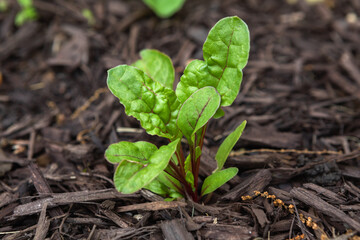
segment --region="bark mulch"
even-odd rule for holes
[[[8,239],[256,239],[359,239],[360,231],[360,3],[356,0],[326,0],[311,4],[304,0],[293,1],[225,0],[188,0],[182,9],[170,19],[159,19],[139,0],[80,0],[33,1],[40,19],[15,28],[14,18],[19,9],[15,0],[8,0],[8,9],[0,14],[0,239]],[[105,161],[103,154],[108,144],[122,140],[133,141],[144,140],[159,145],[166,143],[163,139],[147,135],[135,120],[126,116],[123,108],[106,88],[106,70],[119,64],[129,64],[138,59],[138,52],[145,48],[160,49],[173,59],[178,79],[189,60],[202,57],[201,47],[209,30],[220,18],[233,15],[241,17],[248,24],[251,34],[251,52],[249,62],[245,69],[241,92],[232,107],[226,109],[225,117],[209,124],[200,174],[203,178],[215,168],[214,156],[217,148],[226,135],[245,119],[249,122],[242,138],[231,154],[226,166],[236,166],[240,170],[237,176],[214,193],[210,201],[205,204],[182,200],[165,203],[159,196],[147,191],[126,195],[116,192],[111,179],[115,167]],[[91,9],[95,21],[92,25],[82,14],[83,9]]]

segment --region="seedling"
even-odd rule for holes
[[[143,0],[144,3],[155,12],[156,15],[162,18],[166,18],[170,17],[180,9],[183,5],[185,1],[186,0]]]
[[[222,19],[211,29],[203,46],[203,53],[204,61],[196,60],[190,62],[180,80],[175,91],[173,89],[174,75],[174,69],[170,58],[161,52],[154,50],[143,50],[140,54],[142,58],[132,65],[121,65],[113,68],[108,71],[107,83],[110,90],[120,101],[125,107],[126,114],[139,120],[142,126],[148,134],[161,136],[168,139],[170,143],[159,148],[148,142],[139,141],[134,143],[124,141],[110,145],[105,154],[106,159],[110,162],[118,165],[114,175],[115,188],[122,193],[132,193],[145,188],[170,200],[182,197],[189,198],[197,202],[204,196],[211,193],[231,179],[237,174],[238,169],[234,167],[223,169],[224,164],[231,150],[240,137],[246,125],[245,121],[234,130],[221,144],[216,155],[217,167],[210,176],[205,178],[200,189],[199,171],[205,134],[210,119],[225,116],[222,107],[231,105],[239,92],[242,79],[242,70],[247,63],[249,52],[249,34],[247,26],[240,18],[235,16]],[[187,139],[189,153],[187,157],[181,143],[183,136]]]

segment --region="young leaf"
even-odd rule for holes
[[[186,158],[184,165],[184,167],[185,173],[190,172],[192,172],[191,158],[190,153]]]
[[[114,176],[114,180],[116,188],[119,192],[125,193],[133,193],[148,185],[152,181],[166,168],[173,154],[180,139],[178,139],[169,144],[161,147],[156,151],[153,154],[149,159],[148,163],[144,164],[135,162],[122,161],[119,165],[116,171]]]
[[[197,159],[201,156],[202,152],[200,145],[199,147],[198,145],[195,149],[195,159]]]
[[[183,134],[188,140],[190,142],[194,142],[193,135],[194,133],[206,124],[209,120],[215,113],[219,107],[220,103],[220,96],[217,92],[215,88],[211,87],[204,87],[194,93],[185,101],[180,110],[178,115],[177,124],[180,130]]]
[[[176,120],[180,106],[180,102],[178,101],[174,91],[165,87],[160,83],[152,79],[143,72],[143,71],[132,66],[120,65],[109,70],[108,73],[107,83],[110,90],[120,101],[125,107],[125,111],[127,115],[132,116],[139,120],[142,126],[149,134],[174,139],[178,136],[179,132],[178,128],[176,125]]]
[[[171,192],[169,193],[170,197],[163,200],[166,201],[173,201],[177,199],[185,197],[183,195],[177,192]]]
[[[222,117],[226,114],[225,113],[221,108],[219,108],[213,117],[215,118],[213,119],[217,119]]]
[[[242,69],[246,65],[248,58],[250,46],[249,39],[249,34],[247,26],[239,17],[228,17],[222,19],[211,29],[203,46],[203,51],[204,61],[194,60],[186,67],[176,90],[176,94],[180,102],[184,102],[190,95],[199,89],[207,86],[211,86],[215,87],[221,96],[221,106],[230,106],[235,99],[239,91],[242,79]],[[221,117],[224,112],[218,111],[215,117]]]
[[[192,188],[193,191],[195,191],[194,180],[194,176],[192,172],[188,171],[186,174],[185,178],[186,182],[188,182]]]
[[[115,172],[114,175],[114,180],[115,188],[120,192],[126,193],[130,193],[123,189],[126,182],[140,170],[144,167],[143,163],[124,161],[122,161],[117,167]],[[140,189],[142,187],[138,188],[137,188],[133,191],[130,192],[134,192]]]
[[[241,125],[240,125],[230,134],[229,134],[220,146],[216,154],[215,158],[217,162],[217,168],[214,172],[221,170],[228,156],[238,140],[239,140],[246,125],[246,121],[243,121]]]
[[[242,78],[242,70],[247,63],[250,49],[248,26],[238,17],[234,16],[235,17],[227,17],[222,19],[211,29],[203,46],[203,55],[204,59],[207,64],[209,73],[218,79],[218,83],[216,88],[222,98],[221,106],[230,106],[235,99],[239,91]]]
[[[140,69],[146,73],[150,77],[154,80],[162,84],[168,88],[173,89],[173,83],[175,78],[175,74],[171,59],[165,54],[155,50],[146,49],[140,52],[141,59],[136,62],[132,65]]]
[[[145,4],[147,4],[156,14],[157,15],[162,18],[167,18],[171,16],[181,8],[185,1],[186,0],[143,0]]]
[[[148,142],[146,142],[142,141],[133,143],[131,142],[121,141],[123,142],[115,143],[110,145],[105,152],[105,157],[109,162],[114,163],[119,163],[124,160],[139,162],[141,162],[145,163],[150,157],[157,149],[155,145]]]
[[[237,174],[238,170],[238,169],[234,167],[230,167],[232,168],[229,168],[216,172],[209,176],[205,179],[202,187],[201,194],[203,196],[210,193],[214,191],[221,186],[231,179]]]

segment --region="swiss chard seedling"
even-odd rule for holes
[[[169,199],[183,197],[190,198],[197,202],[205,195],[214,191],[232,178],[237,174],[238,169],[234,167],[223,169],[224,164],[231,150],[240,137],[245,127],[245,121],[234,130],[221,144],[216,155],[217,167],[210,176],[205,178],[200,189],[199,178],[199,171],[205,134],[209,120],[213,118],[221,118],[224,114],[222,107],[231,105],[239,92],[242,79],[242,70],[247,63],[249,52],[249,32],[246,24],[239,18],[235,16],[222,19],[211,29],[203,46],[203,53],[204,61],[196,60],[190,62],[180,80],[175,91],[173,89],[174,75],[174,69],[170,58],[161,52],[154,50],[141,50],[141,58],[131,66],[127,65],[120,65],[109,70],[107,81],[109,88],[125,107],[126,114],[139,120],[142,126],[148,134],[161,136],[168,139],[170,143],[159,148],[148,142],[139,141],[134,143],[124,141],[110,145],[105,154],[106,159],[112,163],[118,164],[114,177],[114,182],[117,190],[123,193],[132,193],[144,188]],[[181,142],[183,136],[187,139],[189,153],[184,152]]]

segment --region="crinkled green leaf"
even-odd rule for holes
[[[150,157],[157,149],[155,145],[148,142],[141,141],[133,143],[131,142],[121,141],[123,142],[115,143],[110,145],[105,152],[105,156],[108,161],[112,163],[119,163],[124,160],[140,162],[146,162]]]
[[[177,124],[180,130],[190,143],[194,141],[192,136],[198,130],[206,124],[209,120],[215,113],[219,107],[221,99],[215,88],[211,87],[205,87],[200,89],[191,95],[184,103],[181,107],[177,120]]]
[[[208,73],[207,65],[204,61],[198,60],[192,60],[186,67],[180,81],[177,86],[176,90],[176,94],[178,98],[181,103],[185,102],[193,93],[202,88],[208,86],[216,87],[218,83],[218,79]]]
[[[246,24],[240,18],[236,17],[227,17],[222,19],[211,29],[203,46],[203,51],[204,61],[196,60],[192,61],[186,68],[177,87],[176,92],[180,102],[184,102],[189,96],[197,90],[206,86],[211,86],[215,87],[221,96],[221,106],[230,106],[235,99],[240,89],[242,78],[242,70],[245,66],[248,59],[250,46],[249,39],[249,32]],[[224,114],[220,111],[215,116],[220,117]]]
[[[135,162],[123,161],[119,164],[114,176],[114,180],[115,186],[118,191],[126,194],[129,193],[133,193],[148,185],[152,181],[166,168],[170,160],[176,149],[179,139],[174,141],[167,145],[161,147],[156,151],[153,154],[149,159],[148,163],[144,164]]]
[[[175,13],[181,8],[185,1],[186,0],[143,0],[145,4],[147,4],[156,14],[157,15],[162,18],[167,18],[171,16]]]
[[[214,171],[218,171],[221,170],[223,166],[231,151],[241,136],[244,129],[246,125],[246,121],[243,121],[241,125],[240,125],[230,134],[229,134],[220,146],[216,154],[215,158],[217,162],[217,169]]]
[[[247,63],[250,49],[250,39],[247,25],[238,17],[234,16],[235,17],[226,17],[217,22],[215,26],[211,29],[203,46],[203,55],[204,59],[207,64],[209,73],[218,79],[218,83],[216,88],[222,98],[221,106],[228,106],[232,104],[239,92],[242,79],[242,70]]]
[[[237,174],[238,170],[237,168],[233,167],[231,168],[229,168],[216,172],[209,176],[205,179],[202,187],[201,194],[203,196],[210,193],[214,191],[218,188],[220,187],[235,176]]]
[[[141,59],[132,64],[143,71],[150,77],[154,80],[162,84],[168,88],[173,89],[173,83],[175,78],[175,74],[173,65],[171,59],[167,55],[156,50],[149,49],[145,49],[140,52]]]
[[[177,117],[180,106],[180,102],[178,101],[174,91],[165,87],[160,83],[152,79],[143,72],[143,71],[132,66],[120,65],[109,70],[108,73],[107,83],[110,90],[120,101],[125,107],[125,111],[127,115],[132,116],[139,120],[142,126],[149,134],[174,139],[178,136],[179,132],[176,122]]]

